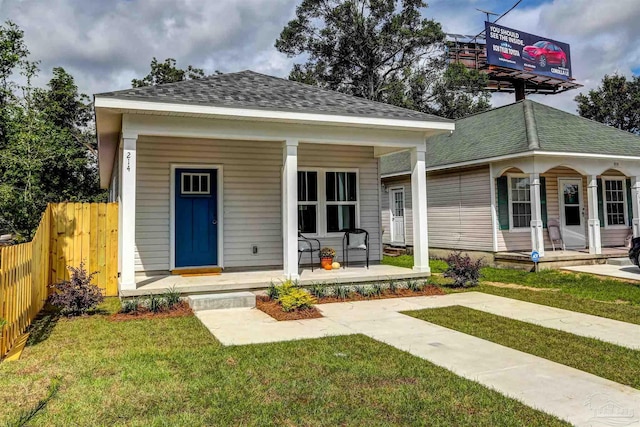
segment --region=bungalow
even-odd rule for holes
[[[434,116],[248,71],[182,82],[96,94],[95,104],[101,186],[109,189],[111,201],[119,201],[119,290],[136,290],[136,275],[165,274],[201,267],[220,267],[226,271],[279,268],[287,278],[299,277],[298,231],[336,249],[341,257],[343,229],[362,228],[369,232],[370,259],[373,264],[382,257],[378,156],[407,150],[412,177],[415,235],[412,240],[416,256],[414,270],[428,274],[425,138],[454,130],[454,122]],[[352,254],[350,259],[363,261],[364,254]]]
[[[565,248],[601,256],[604,247],[622,247],[630,233],[640,237],[640,137],[530,100],[525,100],[458,120],[455,132],[434,136],[427,140],[427,179],[429,244],[434,249],[477,251],[489,254],[537,250],[542,257],[555,245],[549,240],[548,223],[557,224]],[[383,243],[400,246],[412,246],[415,231],[411,213],[414,188],[409,177],[410,166],[408,153],[395,153],[381,158]]]

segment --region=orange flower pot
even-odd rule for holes
[[[331,257],[325,257],[321,258],[321,267],[328,270],[329,269],[332,269],[333,258]]]

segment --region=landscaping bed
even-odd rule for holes
[[[168,318],[189,316],[193,315],[193,312],[186,301],[180,301],[169,308],[165,308],[155,312],[146,307],[141,307],[132,312],[120,312],[112,314],[107,318],[113,322],[143,319],[160,318]]]
[[[281,305],[275,300],[271,299],[267,296],[258,296],[256,299],[256,308],[262,311],[275,319],[280,321],[293,320],[298,320],[319,318],[323,317],[322,315],[316,307],[305,308],[287,312],[283,310]]]
[[[317,304],[321,304],[341,302],[362,301],[379,299],[400,298],[407,297],[426,296],[445,295],[446,293],[439,287],[432,285],[426,285],[425,287],[419,290],[412,290],[405,288],[400,288],[393,292],[388,289],[382,290],[382,294],[378,295],[364,296],[356,292],[349,294],[346,298],[342,298],[334,296],[325,296],[317,299]]]

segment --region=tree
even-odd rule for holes
[[[625,131],[640,135],[640,76],[634,76],[629,79],[622,75],[616,74],[612,75],[605,75],[600,86],[595,89],[589,91],[587,95],[581,93],[575,97],[578,107],[578,112],[580,116],[594,120]]]
[[[100,201],[105,199],[105,193],[99,189],[91,105],[87,96],[80,94],[72,76],[61,68],[55,68],[47,88],[35,88],[31,82],[38,72],[37,64],[27,60],[28,51],[24,45],[22,32],[12,23],[0,27],[0,58],[12,58],[2,70],[2,85],[4,95],[2,107],[3,143],[0,147],[0,231],[7,230],[18,235],[18,240],[27,240],[33,235],[47,202],[74,201]],[[19,84],[12,77],[18,73],[22,75],[23,83]],[[11,35],[10,43],[6,43],[7,33]]]
[[[307,59],[304,64],[295,64],[290,74],[290,79],[365,98],[431,113],[459,116],[487,108],[489,95],[485,94],[476,99],[487,78],[474,71],[455,67],[449,72],[444,57],[444,34],[439,23],[422,17],[421,9],[427,7],[423,0],[303,0],[296,10],[296,17],[285,26],[275,44],[276,48],[290,57],[305,55]],[[460,86],[464,82],[468,87]]]
[[[176,60],[172,58],[168,58],[160,64],[155,57],[151,61],[149,74],[141,79],[132,79],[132,87],[138,87],[153,86],[166,83],[171,83],[186,80],[198,79],[205,76],[203,69],[193,67],[191,64],[185,69],[176,68]]]

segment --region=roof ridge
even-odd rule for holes
[[[523,108],[525,127],[525,132],[528,144],[528,149],[533,150],[540,149],[540,144],[538,136],[538,131],[536,123],[535,116],[533,108],[532,101],[528,100],[523,100]]]

